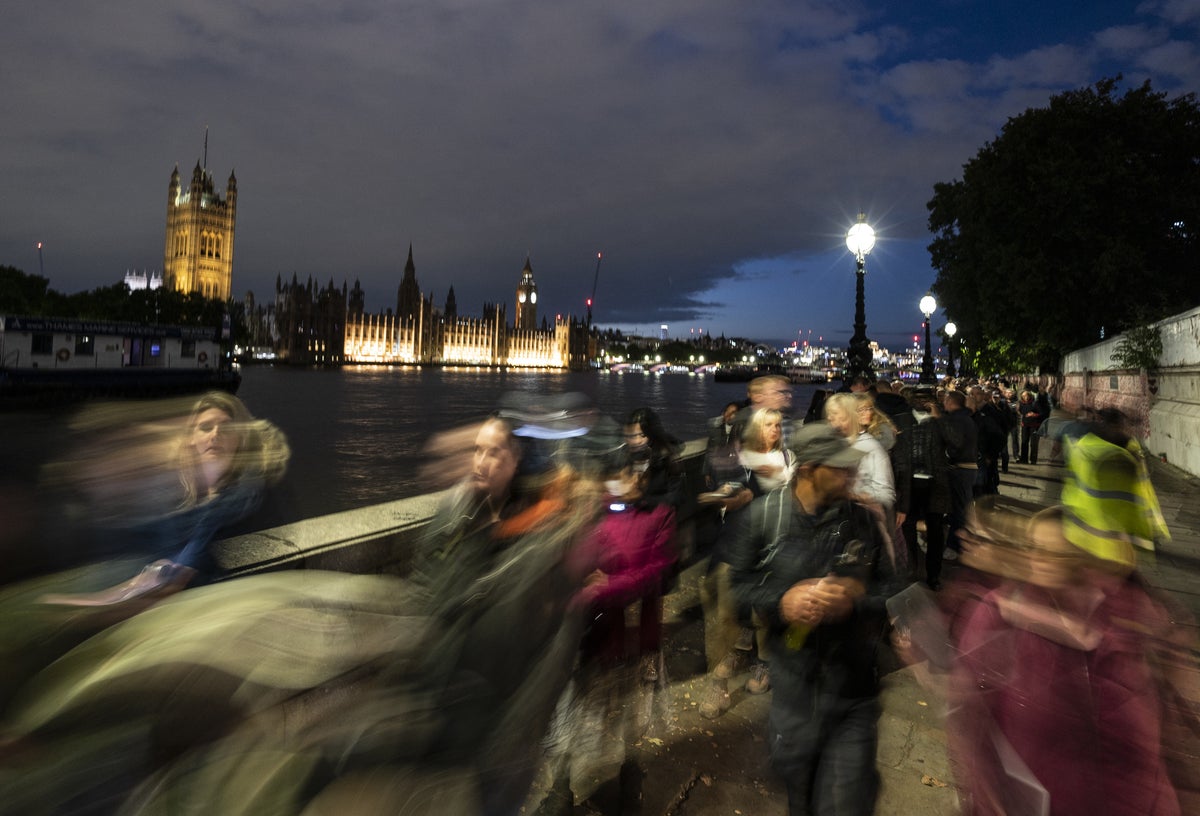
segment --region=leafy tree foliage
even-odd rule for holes
[[[182,293],[165,289],[131,291],[122,283],[68,295],[48,288],[48,280],[40,276],[27,274],[14,267],[0,265],[0,314],[70,318],[129,323],[220,328],[227,310],[232,318],[232,340],[240,343],[247,334],[244,323],[244,306],[234,300],[229,303],[195,293]]]
[[[1155,372],[1164,347],[1160,329],[1156,326],[1140,326],[1123,334],[1110,358],[1117,365],[1124,368],[1143,369],[1151,373]]]
[[[1032,366],[1055,367],[1064,352],[1098,342],[1102,337],[1200,304],[1200,110],[1192,93],[1169,100],[1146,84],[1117,96],[1118,77],[1052,97],[1048,108],[1030,109],[1008,121],[997,138],[983,147],[963,168],[962,180],[936,184],[928,205],[932,264],[939,271],[933,292],[958,326],[963,344],[974,351],[977,370],[1002,370]]]
[[[13,266],[0,266],[0,313],[18,315],[39,314],[47,293],[49,280],[45,277],[27,274]]]

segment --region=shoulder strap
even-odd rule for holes
[[[788,489],[785,485],[771,491],[763,499],[758,514],[752,518],[757,541],[766,543],[759,549],[760,557],[755,569],[760,570],[769,565],[774,558],[786,531],[789,518]]]

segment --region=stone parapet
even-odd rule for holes
[[[1065,406],[1081,405],[1093,408],[1115,407],[1121,409],[1133,422],[1135,432],[1151,453],[1195,475],[1200,475],[1200,307],[1151,324],[1159,329],[1163,344],[1158,370],[1152,372],[1117,369],[1111,359],[1122,336],[1117,336],[1064,356],[1061,399]]]
[[[225,578],[288,569],[321,569],[370,574],[382,573],[405,574],[408,570],[413,549],[423,529],[432,519],[443,496],[443,491],[312,518],[282,526],[225,539],[215,544],[213,551],[219,570]],[[681,456],[686,488],[691,496],[700,492],[701,472],[706,442],[701,439],[686,443]],[[683,560],[691,560],[695,554],[695,539],[690,521],[694,507],[681,510],[678,542]]]

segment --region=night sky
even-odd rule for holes
[[[880,235],[867,264],[867,334],[888,346],[902,345],[921,325],[918,301],[932,283],[925,210],[936,182],[951,181],[1009,117],[1046,104],[1051,95],[1121,73],[1127,89],[1148,80],[1172,96],[1200,89],[1200,0],[1069,3],[983,0],[848,2],[724,0],[580,0],[272,0],[226,3],[138,0],[9,4],[0,31],[0,261],[37,274],[39,240],[51,288],[69,293],[119,282],[127,269],[162,269],[168,181],[177,164],[186,183],[208,140],[207,167],[221,192],[232,170],[240,184],[233,291],[270,298],[277,275],[363,283],[370,311],[392,306],[410,243],[421,287],[440,307],[453,284],[461,314],[479,314],[484,300],[510,303],[528,254],[538,283],[540,314],[582,313],[602,250],[595,322],[649,333],[665,322],[676,337],[702,331],[782,341],[800,336],[844,346],[853,328],[854,263],[843,243],[846,230],[863,210]]]

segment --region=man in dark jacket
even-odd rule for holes
[[[918,387],[911,396],[913,424],[908,434],[908,442],[902,447],[899,439],[896,446],[897,501],[896,511],[908,549],[910,575],[915,581],[919,576],[917,522],[924,521],[926,530],[925,576],[927,585],[934,589],[940,588],[940,577],[945,546],[945,514],[950,511],[950,483],[946,433],[941,408],[937,405],[932,388]]]
[[[947,547],[950,559],[956,558],[962,549],[958,532],[965,526],[967,513],[974,497],[974,489],[978,476],[978,432],[971,410],[967,404],[967,396],[961,391],[953,390],[946,393],[944,400],[945,413],[942,419],[949,463],[949,474],[951,493]]]
[[[885,598],[894,586],[891,555],[879,527],[867,510],[847,497],[861,453],[823,421],[798,428],[791,443],[797,466],[791,485],[757,498],[742,518],[731,556],[731,573],[734,595],[751,605],[767,625],[773,690],[768,726],[772,763],[786,781],[790,813],[871,814],[879,786],[875,763],[879,706],[875,652],[886,626]]]
[[[995,415],[998,419],[1006,437],[1011,438],[1011,458],[1017,458],[1019,454],[1019,434],[1020,422],[1014,405],[1006,398],[1001,390],[995,388],[990,394],[990,403],[995,410]],[[1008,473],[1010,460],[1009,445],[1006,441],[999,451],[1000,469],[1001,473]]]
[[[1005,452],[1008,433],[1005,425],[1006,417],[992,402],[984,388],[980,386],[973,386],[968,389],[967,402],[977,429],[978,455],[979,474],[975,486],[975,495],[993,495],[999,493],[999,467],[1002,456]]]

